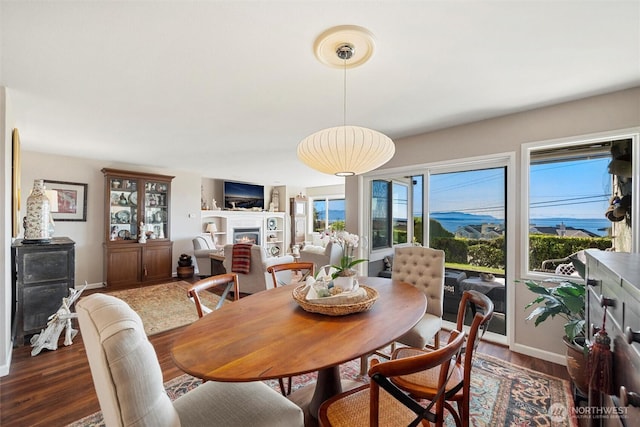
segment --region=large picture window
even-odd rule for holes
[[[632,252],[637,244],[633,231],[633,214],[631,198],[633,190],[633,161],[636,136],[612,133],[598,136],[527,144],[523,151],[523,185],[526,189],[527,208],[525,213],[527,241],[527,259],[523,260],[528,274],[544,274],[580,276],[580,271],[576,269],[576,261],[584,260],[580,251],[590,248],[620,252]]]

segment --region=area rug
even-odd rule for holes
[[[478,427],[522,427],[529,426],[578,427],[577,420],[572,410],[573,402],[570,385],[568,381],[523,368],[484,354],[478,353],[474,361],[471,389],[472,397],[470,407],[471,425]],[[173,400],[201,384],[201,380],[185,374],[164,383],[169,397]],[[359,376],[359,361],[354,360],[340,366],[342,378],[367,383],[369,378]],[[69,427],[86,427],[103,426],[101,413],[98,412],[69,425]],[[314,373],[293,377],[292,391],[296,390],[316,380]],[[265,381],[275,390],[279,391],[278,380]],[[452,416],[448,416],[446,422],[447,427],[455,426]]]
[[[175,281],[161,284],[111,292],[109,294],[125,301],[141,317],[147,335],[152,335],[179,327],[187,325],[198,319],[197,311],[194,304],[187,296],[187,290],[191,283],[183,281]],[[200,296],[203,304],[213,309],[219,301],[220,297],[210,292],[201,292]]]

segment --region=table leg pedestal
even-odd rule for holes
[[[342,385],[340,377],[340,371],[339,366],[336,366],[318,371],[318,375],[314,393],[308,407],[310,415],[316,420],[318,416],[318,409],[325,400],[342,392]]]

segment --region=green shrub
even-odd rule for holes
[[[561,259],[581,250],[591,248],[595,248],[603,250],[610,248],[612,244],[610,237],[595,238],[573,237],[565,237],[546,235],[534,235],[529,235],[529,268],[532,270],[541,268],[543,261],[553,259]]]
[[[463,239],[459,239],[448,237],[443,237],[439,238],[431,238],[430,247],[444,250],[446,262],[456,263],[460,263],[464,264],[468,263],[468,259],[467,242]]]

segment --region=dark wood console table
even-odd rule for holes
[[[14,346],[20,346],[25,344],[25,338],[29,335],[40,332],[47,324],[49,316],[55,313],[61,305],[63,297],[67,297],[71,288],[75,286],[75,242],[66,237],[53,237],[50,243],[25,243],[20,239],[15,241],[12,247],[13,325]]]
[[[602,327],[604,310],[601,302],[609,303],[605,327],[612,342],[613,360],[612,378],[613,386],[611,395],[589,388],[589,409],[592,413],[581,417],[588,419],[590,426],[634,426],[640,419],[640,348],[640,254],[618,253],[593,250],[587,250],[587,319],[588,338],[592,343],[594,335],[594,327]]]

